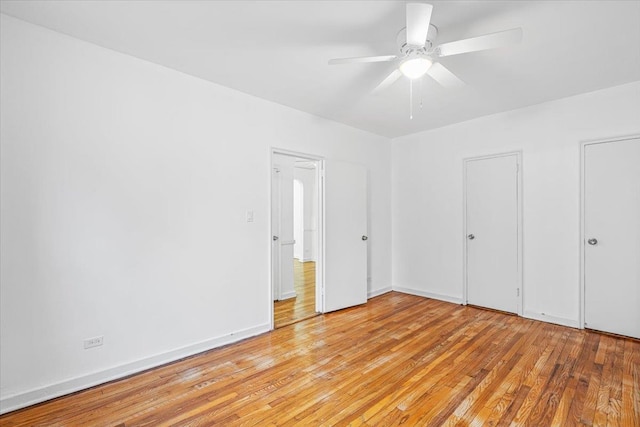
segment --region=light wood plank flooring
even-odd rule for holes
[[[279,328],[314,316],[318,314],[315,310],[315,289],[316,285],[315,276],[316,271],[315,269],[316,263],[312,261],[304,262],[294,259],[294,286],[296,293],[296,297],[274,303],[274,327]]]
[[[565,425],[638,426],[640,418],[640,342],[549,324],[489,311],[392,292],[373,299],[363,306],[312,318],[268,333],[121,380],[0,417],[0,425],[89,425],[112,426],[217,425],[360,425],[381,426],[390,425],[561,426]]]

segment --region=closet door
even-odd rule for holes
[[[587,144],[584,148],[584,199],[584,275],[585,327],[618,334],[640,338],[640,138],[610,142]]]
[[[466,216],[466,263],[467,303],[508,312],[518,313],[519,289],[519,281],[518,180],[519,167],[517,154],[465,160]]]

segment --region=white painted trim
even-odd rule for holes
[[[456,304],[463,304],[463,299],[456,297],[428,292],[420,290],[409,288],[393,286],[393,291],[401,292],[402,293],[424,297],[438,300]]]
[[[268,188],[269,208],[267,214],[268,227],[269,233],[266,237],[269,247],[268,251],[269,255],[269,279],[268,300],[269,298],[268,312],[270,321],[270,330],[274,330],[274,302],[279,293],[280,292],[274,292],[274,288],[276,281],[274,277],[275,271],[273,267],[274,263],[273,237],[274,236],[273,221],[274,214],[273,216],[274,179],[273,175],[274,171],[274,152],[272,149],[271,152],[269,162],[269,171]]]
[[[279,154],[308,160],[316,163],[316,184],[318,201],[317,206],[317,221],[316,258],[314,261],[316,262],[316,311],[323,312],[323,300],[320,296],[324,294],[324,198],[324,157],[317,155],[299,152],[290,150],[271,147],[270,152],[268,193],[269,201],[268,223],[269,234],[267,238],[269,243],[269,262],[270,268],[269,291],[269,295],[267,299],[270,322],[270,330],[274,330],[274,306],[273,283],[273,247],[271,240],[273,235],[272,224],[272,197],[273,189],[271,172],[274,166],[274,155]]]
[[[530,311],[524,311],[522,317],[534,320],[575,328],[579,328],[579,324],[577,320],[547,315],[543,313],[538,313]],[[456,304],[465,305],[461,298],[454,297],[438,294],[428,292],[414,289],[394,286],[393,291],[434,299]]]
[[[297,295],[295,291],[294,289],[294,291],[290,291],[282,294],[280,300],[284,300],[292,298],[295,298]]]
[[[463,305],[468,303],[467,251],[468,244],[467,233],[467,177],[466,168],[467,162],[515,155],[518,167],[517,178],[517,222],[518,254],[517,258],[518,276],[518,282],[517,286],[520,290],[520,296],[517,300],[517,307],[516,314],[523,316],[524,308],[524,274],[523,253],[524,249],[523,236],[523,161],[522,149],[513,151],[463,158],[462,166],[463,172],[463,232],[462,236],[463,242],[463,264],[462,269],[463,287],[462,291],[463,297]]]
[[[324,173],[325,167],[325,159],[319,159],[316,165],[316,180],[317,190],[316,194],[317,200],[317,227],[315,259],[316,265],[316,300],[315,309],[317,313],[324,313],[325,271],[325,261],[326,257],[325,248],[325,177]]]
[[[300,158],[311,161],[317,161],[324,160],[323,156],[306,153],[274,147],[271,147],[271,154],[279,154],[288,156],[293,157]]]
[[[386,293],[390,292],[393,290],[391,286],[390,286],[375,290],[373,290],[368,292],[367,298],[370,299],[377,296],[382,295]]]
[[[66,380],[6,397],[0,400],[0,414],[9,412],[88,388],[164,365],[193,355],[264,333],[269,331],[269,324],[266,323],[218,337],[206,340],[177,349],[158,354],[135,361]]]
[[[561,325],[574,328],[580,328],[578,320],[559,317],[548,315],[544,313],[540,313],[529,311],[528,310],[524,312],[523,317],[534,320]]]
[[[578,326],[581,330],[585,328],[585,238],[585,183],[585,149],[587,145],[617,142],[640,138],[640,134],[632,134],[618,137],[603,139],[580,141],[580,225],[580,236],[579,244],[580,248],[579,261],[579,315]]]

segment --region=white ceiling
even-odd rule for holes
[[[393,68],[393,63],[377,63],[327,66],[327,61],[332,58],[396,53],[395,36],[405,23],[405,1],[17,1],[1,0],[1,12],[105,47],[141,58],[269,100],[387,137],[395,137],[546,101],[640,80],[640,1],[429,1],[434,7],[432,21],[440,30],[436,44],[517,27],[523,27],[524,36],[522,44],[502,49],[442,58],[441,62],[468,84],[462,89],[444,89],[427,76],[423,80],[423,109],[416,108],[413,120],[409,120],[409,83],[404,78],[378,96],[369,93]]]

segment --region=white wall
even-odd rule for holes
[[[1,170],[0,409],[4,411],[269,329],[269,192],[271,147],[276,147],[365,164],[370,174],[370,292],[377,293],[391,285],[390,168],[390,140],[277,105],[159,66],[4,16],[1,23]],[[104,346],[84,351],[82,340],[103,334]],[[247,209],[255,210],[255,221],[247,224],[245,214]]]
[[[577,326],[579,314],[579,219],[580,141],[640,133],[640,82],[634,83],[481,118],[434,130],[395,139],[392,143],[392,161],[393,289],[460,302],[463,294],[463,220],[462,216],[463,190],[462,158],[518,150],[523,152],[524,311],[526,316]]]

